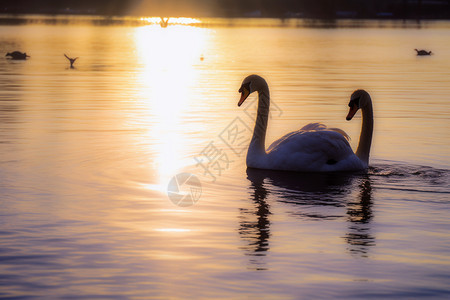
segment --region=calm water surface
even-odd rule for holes
[[[344,28],[324,29],[281,27],[182,27],[69,25],[0,26],[0,51],[24,50],[32,57],[26,61],[12,61],[0,56],[0,297],[35,298],[204,298],[306,299],[325,298],[443,298],[450,293],[449,185],[450,165],[450,31],[447,25],[423,28]],[[368,90],[374,102],[375,130],[371,162],[367,174],[304,174],[245,170],[246,143],[252,132],[256,104],[254,95],[244,107],[237,108],[241,79],[253,72],[267,78],[273,100],[267,143],[312,121],[343,129],[352,137],[351,146],[356,147],[360,129],[360,115],[351,122],[345,121],[350,93],[359,87]],[[197,203],[187,208],[174,205],[166,194],[170,180],[182,171],[194,174],[200,181],[202,191]],[[416,57],[414,48],[429,48],[436,54],[430,57]],[[62,53],[79,58],[72,70]]]

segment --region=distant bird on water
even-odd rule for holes
[[[160,25],[162,28],[166,28],[168,26],[169,18],[166,18],[166,19],[162,17],[160,17],[161,21],[160,20]]]
[[[9,56],[14,60],[26,60],[27,57],[31,57],[29,56],[25,53],[23,53],[19,51],[15,51],[13,52],[9,52],[5,55],[8,56]]]
[[[74,68],[73,63],[74,65],[74,63],[78,58],[79,57],[73,58],[68,57],[65,53],[64,56],[69,60],[70,64],[70,68]]]
[[[422,56],[431,55],[432,53],[432,51],[421,50],[415,49],[414,49],[417,53],[418,56]]]

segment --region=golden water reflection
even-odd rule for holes
[[[19,62],[0,59],[1,137],[2,250],[1,264],[3,285],[15,288],[4,297],[120,297],[147,298],[151,295],[169,298],[211,298],[215,297],[294,298],[299,295],[314,299],[319,288],[322,295],[359,299],[361,290],[377,290],[375,297],[419,294],[442,295],[448,291],[448,229],[448,171],[415,166],[435,163],[440,167],[448,165],[448,112],[446,98],[450,93],[448,81],[450,39],[444,39],[441,31],[345,30],[327,30],[264,28],[217,28],[213,30],[175,25],[165,28],[155,25],[138,28],[131,27],[21,26],[2,27],[0,41],[29,51],[33,58]],[[246,179],[245,153],[239,157],[229,152],[231,163],[214,185],[202,180],[202,198],[193,207],[181,208],[171,204],[166,192],[168,182],[184,165],[195,164],[194,157],[210,142],[226,151],[218,136],[238,115],[252,128],[255,120],[236,107],[237,88],[250,71],[267,77],[274,101],[284,113],[270,119],[267,143],[310,122],[320,121],[346,130],[357,144],[361,121],[345,122],[348,97],[353,89],[362,87],[372,91],[376,107],[376,137],[369,176],[329,177],[330,181],[285,179],[264,174],[262,181]],[[421,60],[410,52],[421,37],[431,39],[438,54]],[[69,69],[63,54],[71,44],[69,55],[80,56],[76,70]]]
[[[137,80],[139,85],[138,98],[139,103],[146,119],[139,120],[147,128],[147,132],[142,138],[158,142],[154,145],[147,144],[150,151],[156,151],[154,158],[154,166],[158,173],[160,188],[164,190],[171,177],[175,175],[180,170],[194,161],[185,154],[192,152],[187,141],[187,135],[179,129],[186,128],[184,119],[188,113],[190,104],[200,99],[195,99],[194,88],[198,81],[199,73],[199,64],[208,39],[208,30],[186,26],[172,26],[168,28],[161,28],[153,26],[147,26],[135,29],[135,39],[138,62],[140,66]],[[181,24],[188,21],[183,19],[172,20]],[[189,130],[197,130],[191,126]]]
[[[172,17],[170,18],[165,18],[163,19],[167,21],[168,25],[191,25],[203,23],[198,19],[194,18],[182,17],[178,17],[174,18]],[[162,17],[141,17],[140,20],[153,25],[159,25],[161,22]]]

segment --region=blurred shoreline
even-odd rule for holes
[[[412,20],[390,19],[333,19],[329,20],[325,19],[299,18],[171,18],[168,25],[185,25],[197,27],[211,28],[216,27],[277,27],[300,28],[441,28],[445,29],[450,28],[450,24],[449,20]],[[160,17],[107,16],[83,15],[48,15],[26,14],[13,15],[11,14],[0,14],[0,25],[4,26],[11,25],[28,25],[32,24],[47,25],[83,25],[106,26],[138,26],[160,25]],[[178,19],[184,19],[180,23]]]

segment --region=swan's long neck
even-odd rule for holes
[[[265,149],[265,142],[266,132],[268,124],[268,120],[270,104],[270,99],[268,87],[266,87],[258,92],[258,105],[257,116],[252,139],[249,146],[247,156],[247,160],[250,157],[257,157],[262,156],[266,154]]]
[[[359,142],[356,153],[356,156],[367,165],[368,165],[373,132],[373,112],[372,103],[370,102],[366,107],[362,108],[362,127]]]

